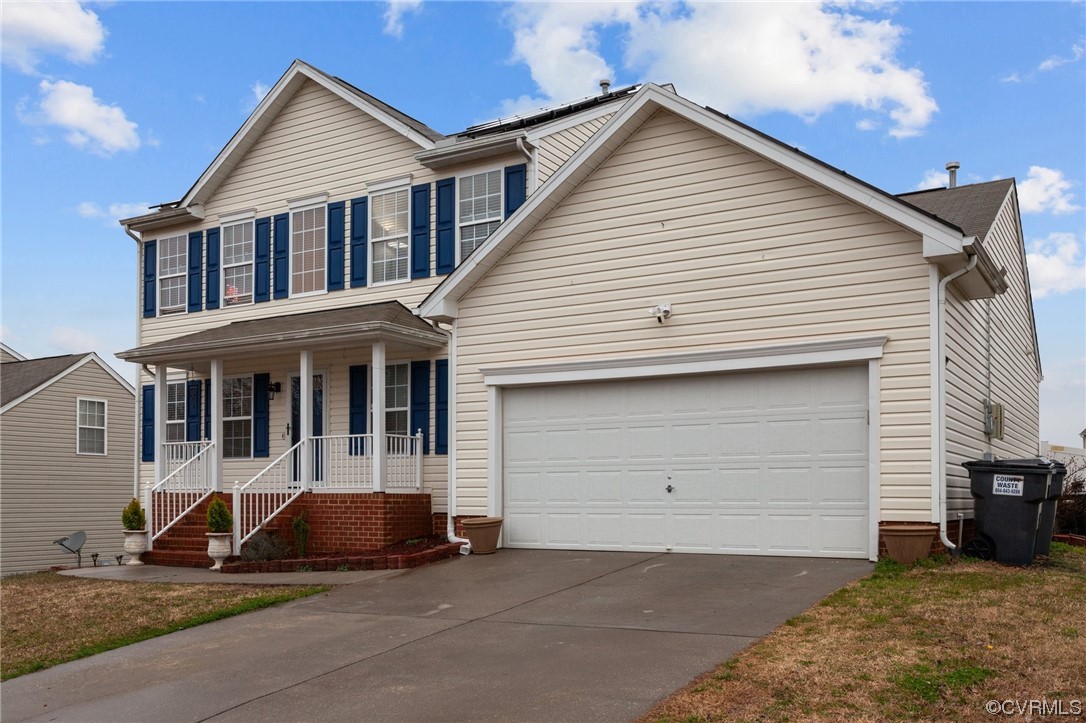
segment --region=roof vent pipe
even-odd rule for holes
[[[605,95],[609,93],[609,88],[611,84],[610,79],[603,78],[599,81],[599,85],[601,89],[601,94]]]
[[[946,164],[946,169],[949,173],[949,188],[955,188],[957,185],[957,172],[961,165],[958,161],[951,161]]]

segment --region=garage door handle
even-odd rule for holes
[[[672,492],[674,488],[673,486],[669,484],[666,488],[667,493],[671,493]]]

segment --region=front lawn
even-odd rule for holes
[[[0,584],[0,675],[4,680],[65,662],[234,615],[325,591],[327,586],[261,586],[222,584],[181,584],[114,581],[67,576],[44,572],[6,577]]]
[[[872,575],[837,592],[736,656],[661,702],[643,720],[656,722],[831,720],[992,720],[985,706],[990,701],[1062,703],[1064,711],[1073,711],[1075,700],[1086,708],[1086,549],[1056,544],[1049,562],[1022,569],[971,560],[928,561],[910,570],[889,561],[881,561]]]

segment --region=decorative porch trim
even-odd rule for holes
[[[486,386],[517,386],[681,375],[863,361],[881,358],[889,337],[881,335],[779,345],[747,347],[675,354],[559,362],[543,364],[482,368]]]

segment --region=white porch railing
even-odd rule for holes
[[[299,474],[302,455],[308,447],[306,440],[301,440],[272,462],[245,485],[234,484],[232,501],[234,524],[234,554],[240,554],[241,546],[266,523],[284,509],[304,491]]]
[[[333,489],[373,491],[373,435],[314,436],[313,489]],[[386,462],[385,491],[420,491],[422,478],[422,431],[414,435],[386,435]]]
[[[212,491],[211,474],[212,452],[215,442],[201,442],[164,444],[161,449],[167,460],[174,459],[173,469],[160,481],[146,490],[144,507],[147,513],[148,549],[153,549],[153,542],[178,521],[210,495]],[[182,460],[181,454],[188,455]]]

